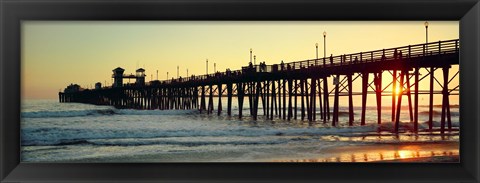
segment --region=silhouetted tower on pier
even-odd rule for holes
[[[122,87],[123,85],[123,74],[125,70],[122,68],[118,67],[115,69],[111,71],[113,71],[113,75],[112,77],[114,78],[114,82],[112,86],[115,87]]]
[[[102,86],[101,82],[97,82],[96,84],[95,82],[95,88],[96,90],[100,90],[102,88],[101,84]]]
[[[144,86],[145,84],[145,70],[142,68],[140,68],[136,70],[136,84],[139,86]]]

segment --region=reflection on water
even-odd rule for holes
[[[443,151],[430,151],[420,150],[422,151],[415,150],[415,146],[410,147],[406,146],[405,149],[393,151],[375,152],[363,152],[350,154],[344,153],[338,154],[340,155],[336,157],[313,159],[286,160],[276,161],[277,162],[373,162],[382,161],[399,160],[413,158],[423,158],[445,156],[459,156],[459,150]],[[410,162],[417,162],[414,160]]]
[[[442,134],[439,132],[420,132],[417,134],[411,133],[397,134],[393,134],[386,132],[382,132],[378,133],[372,132],[373,133],[352,134],[333,135],[320,137],[320,140],[325,141],[345,141],[356,142],[369,143],[367,142],[376,143],[384,143],[401,142],[405,143],[406,142],[420,142],[431,141],[429,142],[436,141],[459,141],[459,132],[449,132]]]

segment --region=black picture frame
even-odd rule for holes
[[[355,0],[196,0],[142,0],[138,1],[130,0],[62,0],[0,0],[0,9],[1,30],[0,69],[0,182],[411,182],[480,182],[479,139],[479,92],[479,43],[480,5],[477,0]],[[390,20],[460,20],[460,40],[461,44],[460,75],[460,116],[461,120],[460,145],[460,155],[461,163],[327,163],[20,163],[20,99],[21,22],[24,20],[212,20]]]

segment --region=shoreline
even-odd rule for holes
[[[427,142],[423,143],[408,143],[404,144],[400,143],[396,144],[389,143],[385,144],[371,144],[337,147],[325,150],[324,155],[317,156],[316,158],[292,159],[284,158],[286,159],[275,159],[270,162],[290,162],[294,163],[301,162],[307,162],[354,163],[360,162],[363,163],[390,163],[394,162],[423,163],[443,163],[447,162],[452,163],[460,163],[459,150],[459,142],[451,141],[449,142],[439,142],[431,143]]]
[[[171,154],[166,157],[165,155],[155,154],[135,156],[100,158],[91,158],[69,161],[70,162],[90,162],[92,161],[106,163],[118,163],[122,162],[127,163],[143,162],[156,163],[206,163],[210,162],[219,163],[306,163],[460,163],[459,150],[459,142],[453,141],[448,142],[435,142],[396,144],[358,144],[346,146],[323,149],[310,157],[301,157],[295,158],[295,154],[290,157],[278,157],[270,159],[261,158],[259,159],[247,159],[243,160],[226,158],[218,159],[223,154],[219,152],[213,152],[195,153],[195,156],[188,156]],[[242,156],[241,153],[234,156]]]
[[[460,156],[458,155],[453,155],[449,156],[433,156],[429,157],[409,158],[403,159],[389,160],[379,161],[375,161],[372,163],[460,163]]]

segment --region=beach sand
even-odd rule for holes
[[[244,159],[240,158],[232,159],[220,159],[226,155],[221,152],[210,152],[186,154],[179,154],[175,153],[169,154],[154,154],[120,157],[96,158],[90,158],[78,160],[73,160],[73,162],[158,162],[249,162],[298,163],[460,163],[459,152],[459,141],[438,141],[436,142],[409,142],[387,143],[354,144],[343,146],[337,146],[321,149],[316,154],[312,154],[307,157],[299,157],[294,154],[284,156],[284,158],[278,158]],[[233,154],[231,151],[229,156],[242,156],[242,153]]]
[[[299,159],[281,159],[273,160],[273,162],[372,162],[376,163],[405,162],[434,163],[443,163],[447,162],[456,163],[460,163],[459,152],[459,142],[453,142],[437,142],[433,143],[425,142],[403,143],[372,144],[338,147],[325,150],[323,155],[319,158]]]

